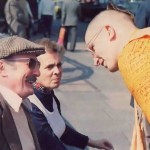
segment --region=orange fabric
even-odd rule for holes
[[[120,56],[119,55],[118,63],[119,69],[121,73],[128,88],[134,97],[138,105],[139,105],[148,121],[150,124],[150,36],[147,35],[140,38],[130,41],[124,48]]]
[[[144,129],[142,121],[143,118],[141,113],[140,117],[139,115],[138,117],[137,105],[135,100],[134,105],[135,103],[134,107],[135,123],[134,129],[133,132],[132,140],[130,150],[146,150],[145,136]]]

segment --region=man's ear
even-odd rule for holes
[[[106,26],[105,27],[105,28],[108,34],[110,41],[112,41],[116,39],[116,33],[113,27],[108,25]]]
[[[6,77],[7,76],[4,63],[1,61],[0,62],[0,74],[2,77]]]

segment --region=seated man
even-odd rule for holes
[[[61,52],[61,47],[56,44],[55,42],[51,42],[50,40],[45,38],[38,42],[40,44],[44,46],[45,46],[46,50],[45,54],[39,55],[38,59],[40,63],[41,64],[40,69],[41,74],[40,75],[37,79],[36,83],[33,84],[35,93],[34,95],[29,97],[30,101],[32,102],[33,106],[32,112],[31,112],[33,120],[35,124],[39,140],[40,145],[42,150],[66,150],[65,145],[64,147],[63,143],[83,149],[87,146],[90,146],[95,148],[108,150],[113,149],[113,148],[112,144],[108,141],[103,139],[101,140],[93,140],[89,138],[89,137],[79,133],[67,125],[61,115],[60,104],[59,100],[57,98],[54,93],[53,89],[58,87],[60,84],[62,73],[62,65],[61,58],[59,52]]]
[[[0,150],[40,150],[40,148],[37,137],[32,124],[30,115],[27,109],[22,104],[25,98],[34,93],[32,86],[33,80],[40,75],[39,68],[39,63],[36,58],[36,55],[44,51],[44,47],[34,43],[22,38],[16,36],[12,36],[0,35]]]

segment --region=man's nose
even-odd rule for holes
[[[94,59],[94,65],[97,66],[104,64],[103,63],[103,59],[101,58],[96,57],[92,58]]]
[[[60,70],[62,69],[57,66],[54,67],[54,72],[55,74],[59,74],[61,71]]]

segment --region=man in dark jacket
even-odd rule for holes
[[[19,37],[15,36],[5,36],[0,38],[0,150],[32,150],[40,150],[40,148],[37,137],[32,124],[30,115],[26,107],[22,103],[24,99],[33,93],[32,83],[35,82],[32,80],[39,76],[39,64],[36,58],[36,55],[41,53],[44,49],[43,47],[34,43]]]
[[[87,146],[90,146],[95,148],[108,150],[113,149],[113,148],[112,144],[108,141],[103,139],[101,140],[94,140],[76,131],[66,124],[62,116],[61,115],[60,105],[59,101],[55,95],[53,89],[59,87],[61,81],[62,71],[62,65],[61,58],[59,52],[60,51],[61,53],[63,49],[54,42],[52,42],[48,39],[46,38],[39,41],[37,42],[45,47],[46,53],[42,55],[39,56],[38,59],[40,62],[40,75],[37,79],[36,83],[34,83],[34,90],[35,94],[34,95],[29,97],[29,98],[33,105],[32,112],[31,112],[33,120],[35,124],[40,144],[42,150],[66,150],[66,149],[63,144],[64,143],[68,145],[77,147],[83,149]]]

